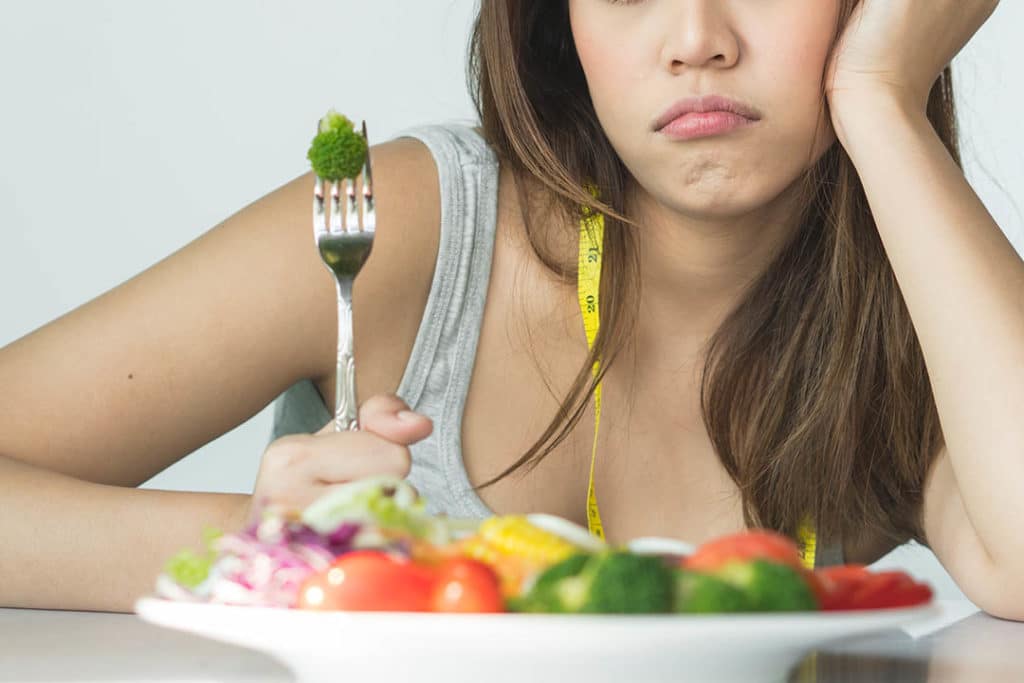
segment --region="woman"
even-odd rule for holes
[[[928,544],[971,600],[998,617],[1024,619],[1024,599],[1009,580],[1024,564],[1012,525],[1024,440],[1010,407],[1024,403],[1024,321],[1018,306],[1024,267],[959,171],[948,63],[994,10],[997,0],[781,0],[764,3],[651,0],[483,1],[473,37],[473,87],[483,127],[423,126],[372,149],[379,217],[374,252],[357,281],[354,308],[361,433],[332,434],[323,397],[334,396],[334,293],[308,235],[308,175],[268,195],[140,276],[0,351],[0,475],[7,484],[2,504],[32,524],[3,519],[0,605],[129,610],[173,550],[192,543],[205,523],[237,528],[264,499],[303,505],[334,484],[381,472],[408,476],[436,509],[463,516],[536,509],[602,527],[610,541],[656,533],[695,542],[755,524],[796,536],[802,519],[812,519],[825,562],[870,562],[909,538]],[[255,413],[286,389],[253,496],[145,491],[131,488]],[[601,287],[581,295],[576,270],[581,245],[602,252]],[[603,240],[580,229],[581,206],[606,217]],[[601,320],[592,351],[583,332],[589,296]],[[603,400],[596,444],[592,368],[598,359]],[[680,101],[703,112],[678,119]],[[75,414],[74,430],[48,428]]]

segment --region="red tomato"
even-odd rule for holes
[[[932,589],[925,584],[916,582],[905,572],[895,570],[879,572],[871,572],[863,565],[843,565],[816,570],[816,572],[825,589],[825,598],[822,603],[822,610],[843,610],[872,609],[911,606],[928,602],[932,597]]]
[[[815,597],[820,609],[826,598],[826,589],[822,581],[813,570],[801,569],[801,574],[807,583]]]
[[[909,606],[929,601],[932,595],[931,589],[927,585],[917,582],[905,572],[893,570],[875,573],[869,580],[859,587],[853,594],[850,599],[856,609],[873,609]]]
[[[872,609],[884,607],[886,598],[913,582],[911,578],[901,572],[886,571],[871,574],[868,579],[855,588],[849,599],[856,609]]]
[[[889,607],[908,607],[930,602],[933,597],[933,592],[930,586],[926,584],[918,582],[914,582],[911,586],[908,586],[890,600]]]
[[[435,582],[435,575],[431,569],[380,551],[352,551],[339,556],[326,570],[307,579],[300,588],[297,608],[302,609],[321,610],[374,611],[429,611]]]
[[[713,539],[699,546],[693,554],[683,560],[682,565],[685,569],[703,572],[713,572],[728,562],[761,559],[772,561],[800,570],[805,569],[796,543],[784,535],[768,530],[750,530]]]
[[[433,609],[438,612],[483,613],[500,612],[504,611],[504,603],[502,597],[499,578],[491,567],[481,562],[467,558],[452,558],[441,563],[437,569],[437,577],[433,597]]]
[[[857,588],[867,581],[871,575],[864,564],[847,564],[817,569],[814,573],[822,586],[823,594],[820,601],[822,610],[839,610],[852,608],[851,596]]]

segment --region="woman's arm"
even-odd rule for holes
[[[305,175],[271,193],[133,279],[0,350],[0,537],[6,542],[0,557],[0,605],[93,609],[127,609],[139,590],[148,592],[160,563],[182,545],[197,545],[203,525],[231,525],[247,496],[129,490],[258,412],[290,385],[303,377],[333,385],[336,330],[335,288],[314,247],[311,224],[312,177]],[[401,139],[372,148],[379,217],[375,247],[355,289],[357,349],[360,354],[360,397],[396,388],[412,346],[433,276],[440,213],[436,169],[428,150],[415,140]],[[388,288],[388,316],[375,315],[375,297]]]
[[[1024,566],[1024,546],[1016,529],[1019,493],[1024,483],[1024,429],[1019,417],[1024,391],[1024,264],[969,184],[927,117],[928,105],[940,77],[960,51],[994,13],[1000,0],[861,0],[844,27],[826,71],[826,91],[836,134],[856,167],[921,346],[945,441],[925,479],[923,525],[928,544],[969,598],[992,615],[1024,620],[1024,592],[1017,581]]]
[[[2,349],[0,358],[0,454],[95,483],[134,487],[258,412],[296,378],[322,373],[332,345],[333,289],[313,246],[309,214],[311,183],[299,178],[250,205],[175,253],[130,280]]]
[[[132,612],[135,599],[153,592],[155,580],[165,561],[186,546],[199,549],[202,529],[207,525],[226,530],[240,526],[244,505],[249,496],[236,494],[179,492],[125,488],[87,482],[0,456],[0,507],[0,533],[4,546],[0,558],[0,607]]]
[[[1020,415],[1024,400],[1024,264],[964,177],[922,112],[897,98],[881,95],[841,109],[837,130],[860,175],[882,239],[921,344],[946,443],[928,477],[924,494],[924,525],[929,545],[969,598],[988,613],[1024,621],[1024,592],[1018,580],[1024,570],[1024,542],[1019,532],[1020,494],[1024,487],[1024,424]]]

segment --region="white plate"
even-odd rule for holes
[[[135,610],[145,621],[268,653],[293,670],[301,683],[336,681],[379,683],[386,681],[511,681],[536,683],[540,680],[565,681],[700,681],[704,683],[780,683],[807,652],[828,640],[899,627],[941,615],[941,602],[915,608],[843,612],[770,614],[617,616],[500,614],[486,615],[321,612],[174,602],[155,598],[138,599]]]

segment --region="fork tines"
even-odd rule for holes
[[[364,212],[364,223],[363,227],[364,231],[375,231],[375,220],[376,216],[373,189],[373,184],[372,171],[369,151],[367,151],[362,174],[363,182]],[[365,119],[361,126],[363,138],[368,142],[368,138]]]

